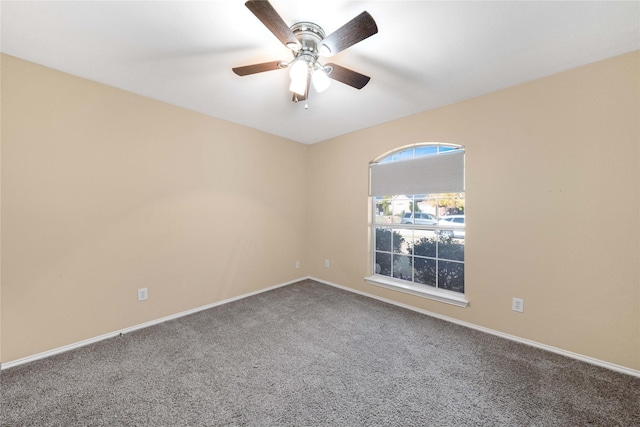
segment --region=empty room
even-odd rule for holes
[[[219,1],[0,1],[0,80],[0,426],[170,426],[265,425],[496,426],[640,426],[640,3],[635,1],[537,2],[223,0]]]

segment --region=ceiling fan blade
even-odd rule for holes
[[[320,53],[325,56],[331,56],[379,32],[377,26],[371,15],[366,10],[322,40],[320,48]]]
[[[283,68],[281,64],[287,64],[280,61],[272,61],[268,62],[232,68],[234,73],[240,76],[244,76],[267,71],[275,70]]]
[[[370,81],[370,77],[359,73],[341,66],[331,63],[325,65],[325,69],[330,67],[331,71],[327,75],[332,79],[336,80],[353,87],[357,89],[361,89]]]
[[[300,47],[300,43],[292,31],[272,6],[267,0],[249,0],[244,4],[285,46],[292,49],[296,49]]]

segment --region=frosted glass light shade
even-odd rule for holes
[[[291,83],[289,89],[290,91],[295,93],[299,95],[305,95],[307,88],[307,79],[308,75],[306,75],[301,78],[296,78],[291,80]]]
[[[305,79],[308,72],[308,63],[301,59],[297,59],[292,65],[290,69],[290,76],[292,81]]]
[[[331,82],[329,77],[323,69],[315,69],[312,75],[312,82],[317,92],[322,92],[329,87]]]

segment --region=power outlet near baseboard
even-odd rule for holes
[[[148,299],[148,292],[147,288],[141,288],[139,289],[138,290],[138,301],[143,301]]]
[[[524,311],[524,300],[520,298],[515,298],[515,296],[512,300],[512,309],[513,311],[523,313]]]

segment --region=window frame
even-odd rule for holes
[[[463,293],[416,282],[415,277],[415,269],[411,263],[411,280],[405,280],[395,277],[392,269],[391,275],[384,275],[376,273],[376,253],[387,253],[387,251],[378,251],[376,237],[377,230],[381,228],[392,230],[405,229],[412,229],[412,235],[415,240],[415,230],[428,230],[436,232],[444,227],[437,224],[424,225],[420,224],[393,223],[387,224],[376,222],[376,202],[382,196],[370,195],[369,200],[370,213],[369,218],[370,251],[369,274],[365,279],[366,283],[387,288],[406,293],[461,307],[467,307],[469,303],[465,296],[466,288],[466,281]],[[456,144],[442,143],[432,142],[434,143],[421,143],[400,147],[385,153],[370,163],[371,166],[384,163],[405,161],[421,157],[437,155],[455,150],[460,150],[464,151],[464,147]],[[439,258],[437,253],[435,258],[418,256],[411,254],[401,254],[410,256],[412,261],[419,259],[425,260],[430,259],[441,260],[446,262],[451,261],[466,264],[464,257],[460,260],[452,260],[445,258]],[[389,251],[392,260],[396,254],[392,246]],[[415,195],[406,195],[411,197],[411,203],[416,203]],[[446,193],[425,194],[425,199],[432,195],[448,194]],[[415,156],[418,150],[429,154]],[[466,198],[465,190],[456,194],[462,194]],[[408,150],[412,152],[411,156],[407,155]],[[371,177],[369,181],[371,186]]]

